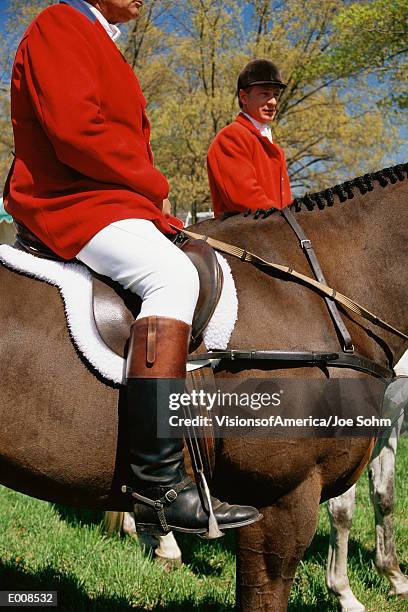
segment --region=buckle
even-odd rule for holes
[[[154,508],[158,511],[162,510],[163,508],[163,503],[159,500],[155,500],[154,503]]]
[[[177,493],[174,489],[170,489],[170,490],[166,492],[164,496],[166,500],[170,503],[174,501],[177,497]]]
[[[306,249],[311,247],[311,241],[308,239],[302,239],[304,240],[300,240],[301,248]]]

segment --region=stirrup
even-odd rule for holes
[[[203,471],[199,470],[197,473],[201,481],[202,488],[205,499],[207,503],[209,512],[208,527],[208,531],[205,533],[200,535],[201,538],[206,539],[216,539],[220,537],[224,536],[224,534],[220,529],[216,518],[214,512],[210,493],[208,485]]]

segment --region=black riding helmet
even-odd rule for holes
[[[266,59],[253,59],[243,69],[239,75],[237,86],[237,94],[239,100],[239,93],[240,89],[246,89],[254,85],[260,85],[277,86],[282,89],[284,89],[288,86],[283,82],[281,74],[277,66],[272,62]]]

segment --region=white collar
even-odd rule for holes
[[[81,0],[86,3],[89,8],[96,17],[112,40],[115,41],[120,37],[121,32],[118,26],[114,24],[109,23],[107,20],[97,8],[85,0]]]
[[[257,120],[245,112],[241,111],[243,115],[247,117],[252,123],[260,132],[263,136],[267,137],[270,141],[271,142],[273,142],[272,137],[272,131],[270,125],[267,123],[262,123]]]

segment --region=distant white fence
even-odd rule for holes
[[[211,211],[207,211],[203,212],[198,212],[197,215],[197,222],[205,220],[209,218],[213,218],[214,216],[213,212]],[[192,215],[190,211],[189,211],[184,222],[186,227],[187,227],[192,224]]]

